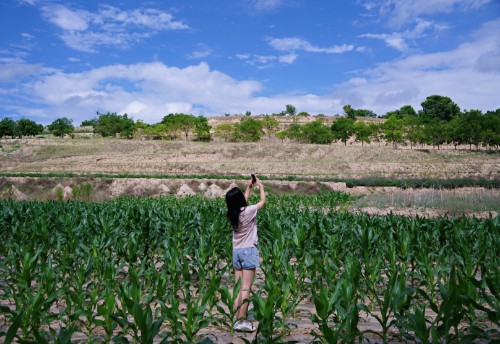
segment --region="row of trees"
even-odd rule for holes
[[[180,113],[172,114],[163,117],[162,121],[158,123],[150,125],[140,120],[135,121],[126,114],[122,115],[109,112],[105,114],[98,113],[96,118],[82,122],[82,126],[92,126],[95,134],[99,134],[103,137],[115,137],[118,135],[124,138],[131,138],[135,135],[150,136],[165,139],[177,139],[184,135],[187,141],[190,134],[194,134],[199,141],[208,141],[212,138],[210,132],[211,128],[208,124],[208,118],[201,116],[196,117],[192,115]]]
[[[356,119],[377,117],[376,113],[366,109],[354,109],[350,104],[343,107],[344,115],[335,119],[330,126],[325,124],[326,116],[318,115],[318,120],[303,124],[294,123],[283,130],[276,116],[311,116],[305,112],[298,113],[294,105],[287,104],[284,111],[278,114],[266,115],[260,119],[252,118],[250,111],[237,123],[221,123],[211,130],[206,118],[183,114],[171,114],[163,118],[162,122],[154,125],[147,125],[141,122],[136,123],[135,127],[144,135],[152,135],[176,140],[182,132],[187,140],[190,133],[194,133],[195,139],[206,141],[211,139],[211,132],[215,137],[228,141],[243,141],[252,142],[259,141],[264,135],[277,137],[282,140],[287,138],[299,142],[326,144],[339,140],[345,144],[350,140],[363,144],[384,141],[392,143],[394,147],[407,144],[411,145],[422,144],[437,146],[447,143],[456,146],[466,144],[477,148],[481,145],[492,147],[500,146],[500,109],[489,111],[485,114],[478,110],[463,111],[448,97],[433,95],[422,102],[422,110],[417,112],[412,106],[406,105],[397,110],[388,112],[383,123],[365,122]]]
[[[160,123],[147,124],[140,120],[135,121],[126,114],[122,115],[115,113],[97,113],[97,117],[82,122],[82,126],[92,126],[94,133],[106,137],[116,137],[131,138],[137,135],[163,139],[177,139],[183,137],[187,140],[190,136],[199,141],[211,141],[212,135],[226,141],[259,141],[264,135],[301,142],[324,144],[340,141],[346,144],[350,139],[361,144],[384,141],[392,143],[395,147],[402,145],[428,144],[438,147],[444,143],[458,145],[497,147],[500,145],[500,109],[483,113],[478,110],[462,111],[450,98],[437,95],[432,95],[422,102],[422,110],[417,112],[412,106],[406,105],[397,110],[389,112],[382,116],[385,120],[381,123],[367,122],[358,119],[377,116],[372,111],[364,109],[355,109],[348,105],[343,106],[344,116],[335,117],[331,124],[327,125],[327,117],[323,115],[316,115],[317,120],[301,125],[296,121],[290,126],[283,128],[275,115],[303,116],[310,116],[307,112],[296,113],[296,108],[289,103],[281,114],[265,115],[259,119],[252,117],[250,111],[237,123],[223,123],[211,128],[206,117],[180,113],[165,115]],[[0,121],[0,137],[11,137],[34,136],[44,132],[43,126],[28,119],[21,119],[16,122],[9,118],[5,118]],[[65,117],[53,121],[46,129],[57,136],[71,135],[74,131],[72,120]]]
[[[363,144],[367,143],[385,141],[393,144],[395,148],[399,145],[409,145],[424,144],[438,147],[443,144],[452,144],[456,147],[460,145],[467,145],[478,148],[482,146],[499,148],[500,142],[500,109],[489,111],[484,114],[478,110],[461,111],[459,107],[448,97],[435,95],[427,98],[422,104],[422,110],[417,112],[413,107],[406,105],[397,110],[389,112],[382,118],[386,119],[381,123],[368,122],[356,120],[361,117],[376,117],[373,112],[363,109],[354,109],[349,105],[344,106],[344,116],[335,119],[329,127],[323,122],[325,117],[319,116],[318,120],[301,125],[296,123],[283,130],[279,131],[279,122],[271,116],[265,116],[259,125],[254,119],[246,117],[238,124],[223,123],[214,128],[214,135],[227,141],[257,141],[266,133],[282,139],[286,138],[299,142],[326,144],[339,140],[345,144],[350,140]],[[253,128],[250,135],[244,134],[245,128]],[[290,105],[286,106],[289,111]]]
[[[436,120],[426,121],[421,118],[407,115],[399,119],[396,115],[392,115],[381,123],[358,121],[348,117],[341,117],[332,122],[331,126],[325,125],[320,119],[303,125],[293,124],[285,130],[279,132],[275,135],[281,139],[287,138],[299,142],[326,144],[336,141],[340,141],[346,144],[350,139],[361,144],[384,141],[392,144],[395,149],[400,145],[410,145],[412,149],[416,144],[429,145],[438,147],[444,144],[450,144],[455,146],[464,145],[477,148],[481,146],[498,148],[500,144],[500,110],[483,114],[477,110],[466,111],[455,117],[450,122]],[[217,134],[218,127],[215,128]]]
[[[16,138],[21,138],[26,136],[31,137],[42,134],[47,130],[56,136],[62,137],[67,134],[72,134],[74,131],[74,127],[71,120],[65,117],[56,120],[45,128],[42,124],[39,124],[32,120],[24,118],[15,121],[8,117],[1,119],[0,122],[0,138],[7,137]]]
[[[208,124],[208,119],[203,116],[196,117],[192,115],[180,113],[175,114],[170,114],[163,117],[162,121],[156,124],[148,125],[142,122],[136,123],[136,131],[142,135],[171,139],[176,139],[182,136],[187,140],[190,134],[194,134],[196,140],[201,141],[211,141],[211,131],[212,127]]]
[[[23,118],[15,121],[8,117],[1,119],[0,122],[0,138],[6,137],[10,137],[14,138],[16,137],[21,138],[24,136],[34,136],[44,133],[44,128],[42,124],[38,124],[34,121],[27,119]]]

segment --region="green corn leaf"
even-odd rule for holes
[[[23,316],[24,316],[24,310],[22,310],[13,320],[13,321],[7,332],[5,340],[5,344],[11,344],[14,339],[21,324]]]

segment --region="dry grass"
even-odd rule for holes
[[[472,188],[461,188],[463,189],[445,190],[426,189],[424,190],[394,190],[388,193],[377,193],[366,195],[355,202],[355,206],[361,208],[366,207],[389,208],[399,209],[414,208],[440,209],[450,214],[460,214],[464,212],[498,212],[500,209],[500,190],[496,189]]]
[[[179,141],[154,141],[95,139],[35,139],[31,140],[16,140],[17,148],[0,152],[1,161],[0,172],[46,172],[164,174],[241,174],[244,170],[270,176],[318,176],[342,178],[380,177],[397,178],[462,178],[469,177],[496,178],[500,177],[500,160],[498,154],[453,150],[433,150],[427,151],[404,149],[395,150],[383,145],[364,146],[335,144],[329,145],[316,145],[274,141],[265,141],[257,143],[229,143],[221,142],[203,143]],[[1,140],[0,144],[6,147],[11,140]]]

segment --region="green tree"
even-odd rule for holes
[[[142,130],[150,126],[150,125],[146,123],[142,120],[137,120],[134,124],[133,129],[134,127],[134,131],[139,129],[143,129]]]
[[[290,104],[287,104],[285,108],[285,113],[291,116],[294,116],[296,113],[296,107]]]
[[[271,116],[267,115],[266,114],[264,118],[262,121],[263,128],[264,128],[269,137],[277,132],[279,128],[280,122]]]
[[[94,119],[85,120],[81,122],[81,126],[83,127],[84,126],[89,126],[96,127],[98,122],[97,118],[92,118]]]
[[[298,124],[292,124],[285,130],[281,132],[280,133],[280,137],[285,137],[299,142],[303,140],[304,139],[303,137],[302,126]]]
[[[363,121],[359,121],[354,123],[354,134],[356,138],[356,142],[361,142],[363,147],[365,143],[371,143],[372,131],[372,127],[368,125],[364,122]]]
[[[406,105],[397,110],[388,112],[383,116],[381,117],[385,118],[389,118],[391,116],[395,115],[397,119],[402,119],[406,117],[407,116],[413,117],[417,117],[417,113],[411,105]]]
[[[354,126],[355,120],[349,117],[341,117],[334,120],[331,126],[331,131],[332,129],[334,140],[341,140],[345,146],[349,139],[354,133]]]
[[[371,122],[368,125],[370,129],[370,140],[375,142],[380,143],[383,138],[382,126],[379,124]]]
[[[235,128],[234,124],[228,123],[222,123],[217,125],[216,125],[214,129],[214,136],[224,139],[225,142],[229,139],[233,139],[235,135]]]
[[[442,144],[446,142],[446,135],[445,130],[446,126],[446,122],[438,119],[435,119],[430,122],[426,123],[423,130],[424,138],[424,142],[428,144],[432,144],[433,148],[437,146],[438,150]]]
[[[383,123],[382,128],[384,133],[384,137],[387,142],[392,142],[393,148],[397,149],[397,143],[401,144],[405,142],[404,139],[404,132],[403,121],[397,118],[397,116],[391,116]]]
[[[161,123],[166,124],[170,128],[170,132],[175,136],[180,132],[184,133],[186,141],[190,132],[195,128],[196,124],[196,118],[192,115],[185,114],[181,113],[177,113],[175,114],[170,114],[164,117]]]
[[[286,130],[283,130],[279,131],[276,135],[276,137],[282,141],[283,142],[286,137],[287,139],[287,132]]]
[[[169,129],[167,125],[162,123],[156,123],[158,124],[150,125],[148,126],[143,129],[142,130],[142,134],[147,135],[149,135],[163,139],[167,138],[168,139],[172,139],[172,138],[169,134]]]
[[[135,137],[140,134],[144,134],[146,133],[145,130],[150,127],[150,125],[141,120],[138,120],[134,123],[133,128],[133,132]]]
[[[74,132],[74,127],[72,124],[72,120],[65,117],[64,117],[57,119],[50,124],[47,128],[54,135],[58,137],[62,137],[67,134],[69,135],[70,134]]]
[[[133,134],[134,122],[132,118],[129,118],[127,114],[121,115],[116,114],[118,113],[109,113],[102,114],[98,112],[97,115],[98,115],[97,124],[94,131],[104,137],[108,137],[110,136],[115,137],[118,133],[122,137],[128,138],[132,138]]]
[[[0,122],[0,138],[8,136],[11,136],[13,139],[16,134],[16,122],[7,116],[6,118],[3,118]]]
[[[24,119],[19,119],[16,123],[16,135],[20,138],[24,136],[34,136],[43,133],[44,128],[42,124],[37,124],[35,121],[23,118]]]
[[[472,147],[472,145],[475,145],[477,150],[482,141],[484,133],[483,122],[483,113],[479,110],[471,110],[469,111],[464,111],[463,116],[462,123],[463,123],[461,131],[463,140]]]
[[[320,144],[327,144],[331,143],[333,139],[333,135],[331,129],[327,126],[320,120],[315,120],[315,121],[307,123],[301,126],[302,136],[305,140],[311,143]]]
[[[496,147],[497,149],[500,144],[500,108],[495,111],[487,111],[484,116],[483,123],[483,138],[482,140],[483,144],[492,147]]]
[[[241,140],[247,142],[254,142],[259,141],[263,134],[264,134],[263,129],[262,122],[251,117],[245,117],[240,123],[235,125],[236,131],[236,137]]]
[[[418,114],[417,113],[414,108],[410,105],[406,105],[402,107],[401,107],[399,111],[399,112],[403,117],[408,116],[413,117],[417,117]]]
[[[421,116],[426,123],[434,122],[432,121],[436,120],[449,122],[456,116],[460,114],[460,107],[456,104],[448,97],[437,95],[433,95],[428,97],[427,97],[425,101],[421,103],[422,109]]]
[[[376,115],[372,110],[364,109],[355,109],[354,112],[355,117],[368,117],[373,118],[377,117],[377,113]]]
[[[208,119],[203,116],[199,116],[195,118],[195,124],[194,133],[198,141],[210,141],[211,139],[211,135],[210,131],[212,127],[208,123]]]
[[[407,114],[400,118],[396,114],[396,118],[401,119],[404,128],[404,136],[410,143],[410,148],[413,149],[413,146],[417,144],[418,142],[422,141],[423,133],[423,127],[418,118],[413,115]]]
[[[346,117],[351,119],[354,120],[355,120],[355,111],[350,104],[348,104],[343,106],[343,110]]]
[[[466,127],[465,118],[462,113],[459,115],[454,117],[447,125],[445,134],[446,138],[446,143],[453,144],[455,149],[457,149],[457,146],[464,143],[465,135],[465,131]]]

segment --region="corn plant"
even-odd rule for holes
[[[405,311],[409,309],[411,301],[411,296],[414,292],[414,288],[407,288],[406,285],[405,271],[398,267],[393,265],[388,272],[387,270],[388,278],[387,283],[382,286],[383,291],[383,295],[379,294],[380,285],[372,284],[368,285],[369,294],[373,301],[378,307],[377,307],[380,313],[380,317],[376,312],[370,311],[369,312],[377,321],[382,326],[382,340],[384,344],[388,342],[388,332],[391,327],[397,324],[398,319],[402,317]]]
[[[313,290],[313,297],[316,313],[311,316],[312,322],[318,325],[320,333],[313,331],[310,333],[315,336],[315,341],[322,343],[338,343],[340,340],[340,332],[337,327],[331,327],[330,323],[336,320],[336,305],[338,304],[340,297],[340,292],[341,284],[337,283],[336,285],[322,285],[314,289]]]
[[[267,279],[260,290],[251,293],[250,300],[253,306],[253,311],[255,319],[259,322],[255,335],[255,340],[258,340],[259,335],[263,337],[261,343],[281,343],[284,333],[278,334],[276,333],[278,329],[283,328],[284,319],[277,314],[286,298],[282,293],[281,286],[279,282],[275,279]]]
[[[124,331],[131,329],[133,332],[134,343],[151,344],[156,336],[159,334],[161,324],[163,323],[163,316],[157,319],[153,319],[153,312],[148,302],[143,302],[142,287],[139,281],[138,273],[133,268],[130,272],[130,281],[119,286],[119,298],[121,303],[121,307],[117,307],[117,312],[109,317],[116,322]],[[116,342],[125,343],[129,342],[127,337],[123,335],[117,335],[112,339]],[[129,315],[134,321],[128,320]]]
[[[231,292],[226,284],[222,284],[219,289],[220,297],[220,301],[225,307],[225,308],[220,305],[217,305],[217,309],[221,317],[219,321],[230,329],[230,334],[233,335],[234,333],[234,323],[236,319],[236,314],[239,309],[241,305],[237,308],[234,307],[236,301],[238,297],[239,292],[241,288],[242,279],[240,278],[235,284]]]
[[[98,330],[102,330],[106,341],[123,338],[146,342],[153,338],[169,342],[194,341],[203,327],[225,323],[231,329],[234,314],[231,290],[223,287],[231,262],[231,230],[225,216],[225,203],[220,199],[162,197],[158,199],[124,198],[98,203],[74,201],[68,202],[28,202],[0,201],[0,306],[6,320],[0,338],[8,342],[69,342],[75,332],[84,333],[89,341],[93,341]],[[315,340],[325,342],[352,342],[363,338],[358,328],[361,313],[377,315],[383,329],[378,335],[388,341],[389,330],[400,330],[399,340],[436,341],[494,340],[498,335],[499,311],[500,217],[492,217],[484,220],[448,217],[434,219],[363,215],[331,210],[348,203],[349,196],[338,193],[327,193],[317,196],[270,196],[265,208],[259,212],[259,244],[265,281],[262,285],[257,284],[250,300],[261,326],[256,340],[273,341],[286,340],[287,325],[302,300],[312,298],[317,308],[310,317],[319,325]],[[162,318],[166,327],[156,328]],[[50,311],[63,304],[59,312]]]
[[[430,331],[433,342],[438,342],[442,340],[448,342],[460,337],[462,332],[459,330],[459,326],[466,316],[466,311],[465,304],[467,303],[467,299],[462,296],[461,291],[463,284],[463,280],[457,276],[455,267],[453,267],[448,278],[448,281],[443,283],[439,283],[440,296],[442,300],[439,304],[433,302],[427,294],[423,291],[419,290],[420,294],[429,301],[431,309],[437,314],[430,327]]]
[[[39,262],[39,258],[41,254],[41,250],[37,250],[34,254],[27,252],[21,253],[22,257],[18,265],[20,269],[3,285],[4,298],[9,298],[14,300],[15,304],[15,310],[8,307],[2,307],[7,313],[12,320],[12,322],[6,335],[6,341],[10,341],[16,338],[21,341],[43,341],[50,334],[40,328],[43,326],[49,325],[58,318],[58,314],[54,314],[51,310],[52,305],[56,302],[57,298],[64,290],[58,287],[59,281],[58,276],[58,272],[52,265],[52,261],[49,257],[45,262]],[[17,334],[19,328],[22,334]]]
[[[408,340],[417,341],[423,344],[428,344],[432,343],[431,338],[431,328],[429,324],[430,320],[426,316],[426,304],[421,306],[415,306],[413,311],[411,310],[406,310],[404,320],[398,322],[398,326],[404,338]]]
[[[319,341],[329,343],[340,341],[348,343],[353,343],[362,336],[358,328],[359,316],[360,310],[368,311],[366,307],[359,303],[360,293],[361,266],[358,260],[352,259],[348,259],[345,263],[345,270],[335,285],[334,281],[328,281],[328,283],[320,283],[315,286],[316,291],[313,295],[316,313],[311,316],[311,320],[319,326],[321,334],[312,332]],[[333,322],[334,326],[329,326],[330,322]]]

